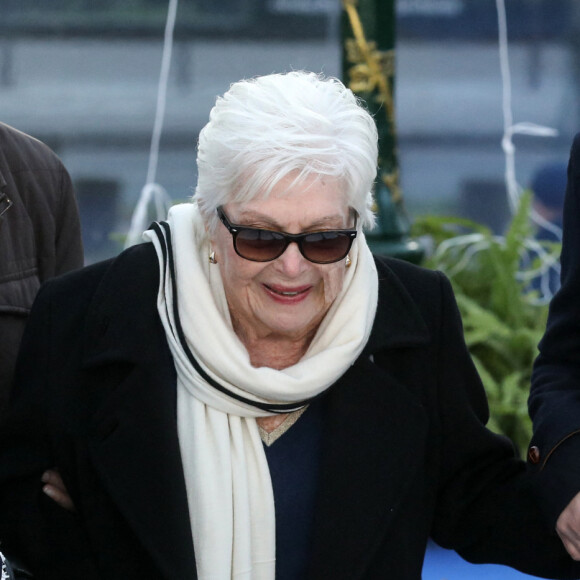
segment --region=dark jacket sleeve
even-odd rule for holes
[[[50,374],[49,366],[52,349],[51,340],[51,300],[52,282],[48,282],[41,289],[35,302],[22,343],[16,371],[14,403],[10,416],[0,427],[0,538],[3,552],[10,558],[14,558],[34,571],[34,578],[40,579],[97,578],[85,533],[76,514],[63,509],[42,492],[41,476],[44,470],[54,467],[59,463],[53,452],[54,446],[49,433],[45,401],[47,397],[45,381]]]
[[[565,551],[558,537],[549,530],[535,499],[536,480],[532,474],[526,474],[524,463],[517,458],[514,447],[508,439],[483,428],[488,419],[488,407],[485,392],[463,339],[461,319],[448,281],[442,277],[442,301],[440,330],[437,342],[441,345],[438,360],[438,403],[442,429],[441,484],[438,491],[437,507],[431,535],[441,545],[455,550],[467,560],[477,563],[499,563],[513,567],[527,573],[549,578],[580,578],[580,566],[571,559]]]
[[[568,169],[568,179],[564,211],[564,227],[561,260],[561,288],[552,300],[545,334],[539,345],[539,354],[534,365],[529,403],[529,410],[534,426],[534,433],[530,448],[529,458],[532,469],[539,471],[543,483],[542,502],[549,521],[553,527],[562,510],[580,490],[580,381],[580,133],[575,139],[572,147]]]

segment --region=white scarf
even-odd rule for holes
[[[268,466],[255,418],[274,414],[272,410],[264,410],[264,404],[288,404],[279,411],[292,411],[329,387],[353,364],[368,340],[377,306],[378,279],[373,258],[361,231],[351,250],[352,265],[347,272],[342,290],[329,309],[304,357],[296,364],[283,370],[251,366],[247,351],[233,330],[219,268],[208,263],[209,241],[197,204],[189,203],[171,207],[167,222],[144,232],[144,238],[153,242],[159,259],[160,283],[157,305],[177,371],[177,426],[185,478],[198,576],[200,580],[242,579],[247,580],[275,580],[275,514],[273,492]],[[254,400],[262,409],[251,405]]]

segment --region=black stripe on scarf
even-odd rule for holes
[[[188,345],[181,324],[179,314],[175,270],[171,238],[171,233],[169,223],[165,222],[154,222],[150,227],[155,233],[161,243],[163,256],[163,282],[165,286],[168,263],[173,295],[173,312],[178,339],[188,359],[198,374],[211,386],[220,392],[240,402],[261,410],[276,414],[282,414],[298,410],[323,394],[324,392],[310,399],[306,399],[295,403],[285,403],[279,404],[263,403],[251,400],[232,392],[208,375],[195,358]]]

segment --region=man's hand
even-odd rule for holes
[[[570,555],[574,560],[580,561],[580,493],[578,493],[561,513],[556,524],[556,530],[566,549]]]
[[[75,507],[71,499],[59,473],[55,468],[54,470],[48,470],[44,472],[41,479],[44,484],[42,491],[63,508],[74,513]]]

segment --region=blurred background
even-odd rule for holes
[[[0,0],[0,120],[43,140],[57,152],[71,173],[79,199],[88,263],[117,253],[146,178],[157,96],[168,0]],[[396,113],[401,186],[409,216],[450,214],[477,219],[500,233],[510,219],[504,177],[502,90],[495,0],[397,0],[396,87]],[[179,4],[157,179],[175,201],[191,196],[196,180],[195,153],[197,134],[206,121],[214,99],[239,78],[303,68],[341,77],[341,6],[339,0],[182,0]],[[580,3],[574,0],[506,0],[514,123],[531,122],[557,129],[557,137],[515,136],[517,178],[523,187],[529,187],[542,167],[566,164],[573,136],[580,126]]]

